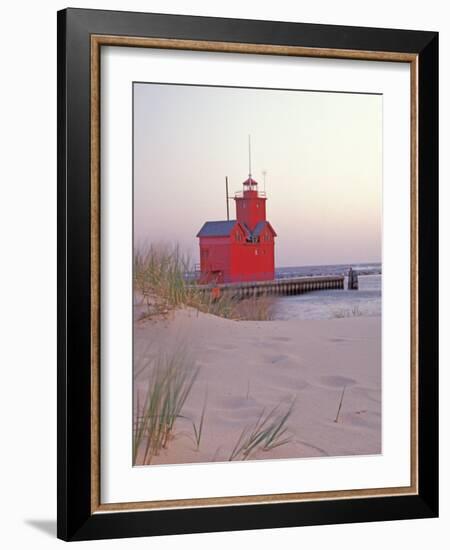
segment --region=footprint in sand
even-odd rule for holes
[[[274,372],[273,371],[265,374],[264,376],[265,384],[269,384],[272,389],[276,389],[280,391],[284,391],[288,392],[293,391],[295,392],[302,391],[310,387],[310,384],[296,373],[295,375],[283,374],[278,371]]]
[[[281,362],[285,362],[291,358],[287,355],[279,354],[281,355],[276,355],[269,358],[269,360],[272,364],[276,364]]]
[[[322,448],[306,442],[306,441],[298,439],[296,439],[296,442],[301,445],[308,448],[312,449],[316,451],[322,456],[329,456],[329,454],[326,450]]]
[[[228,345],[219,345],[218,348],[219,349],[226,351],[236,351],[238,348],[239,347],[235,345],[231,345],[227,344]],[[209,348],[213,351],[216,351],[216,348]]]
[[[256,400],[250,395],[249,397],[245,396],[231,396],[229,395],[220,397],[217,401],[217,407],[227,411],[240,410],[240,411],[254,408],[259,406]]]
[[[356,384],[356,380],[348,377],[336,375],[337,376],[327,376],[321,377],[321,383],[327,386],[335,388],[341,388],[344,386],[348,387]]]

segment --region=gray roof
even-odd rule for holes
[[[243,228],[246,235],[246,238],[250,238],[252,235],[252,233],[246,223],[241,224],[241,225]]]
[[[236,224],[238,220],[230,220],[228,221],[213,221],[205,222],[200,230],[197,235],[197,237],[216,237],[229,236],[231,231]]]
[[[211,221],[205,222],[196,237],[222,237],[229,236],[232,230],[236,224],[238,220],[231,220],[227,221]],[[268,221],[260,221],[256,226],[253,232],[250,231],[246,224],[239,224],[246,234],[246,238],[259,237],[265,226],[268,226],[275,237],[277,235]]]
[[[255,228],[252,233],[252,236],[258,237],[266,225],[268,223],[265,221],[260,221],[255,227]]]
[[[252,234],[254,236],[259,237],[263,229],[267,226],[273,235],[273,236],[277,236],[276,232],[268,221],[260,221],[256,226]]]

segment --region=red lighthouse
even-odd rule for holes
[[[251,177],[251,169],[249,165],[249,177],[243,183],[243,191],[236,193],[234,198],[236,206],[236,220],[212,221],[205,222],[198,234],[200,249],[200,263],[201,275],[200,282],[205,283],[215,282],[219,283],[272,280],[275,276],[274,247],[276,234],[272,226],[266,219],[266,198],[265,193],[258,190],[258,183]]]

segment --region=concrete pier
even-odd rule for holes
[[[344,276],[320,276],[316,277],[302,277],[278,279],[270,281],[262,281],[235,283],[196,285],[196,290],[207,292],[213,292],[219,294],[226,293],[240,298],[244,298],[275,295],[296,295],[308,292],[335,289],[344,289]]]

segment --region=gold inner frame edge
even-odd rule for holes
[[[291,502],[304,502],[316,500],[334,500],[357,498],[413,495],[418,493],[418,222],[418,55],[409,53],[338,49],[206,41],[134,37],[109,35],[91,35],[90,76],[90,136],[91,222],[91,382],[91,513],[212,507]],[[100,309],[100,100],[100,51],[102,46],[135,47],[231,53],[364,60],[410,63],[410,148],[411,152],[410,227],[411,326],[411,381],[410,396],[411,408],[410,467],[411,485],[403,487],[397,487],[257,495],[111,503],[101,503],[100,492]]]

